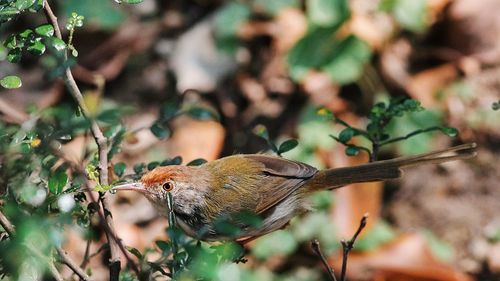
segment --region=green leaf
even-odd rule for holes
[[[264,236],[257,240],[252,248],[252,252],[254,256],[258,259],[266,259],[274,255],[286,255],[290,254],[294,252],[298,246],[297,242],[291,233],[287,231],[279,230]]]
[[[271,0],[273,1],[265,0],[254,0],[254,6],[258,8],[257,9],[265,11],[268,14],[273,16],[288,8],[293,7],[298,7],[299,5],[299,0]]]
[[[43,24],[45,25],[41,25],[35,28],[35,32],[41,36],[50,37],[54,35],[54,27],[50,24]]]
[[[171,251],[171,245],[165,241],[159,240],[158,239],[155,243],[157,247],[161,250],[163,255],[169,255]]]
[[[48,183],[48,187],[50,192],[57,195],[61,193],[68,182],[68,177],[65,171],[59,170],[50,176]]]
[[[19,10],[24,10],[30,7],[34,4],[36,0],[17,0],[15,4],[15,7]]]
[[[328,74],[331,79],[343,85],[356,81],[361,75],[365,65],[369,60],[371,56],[371,49],[366,43],[354,36],[350,36],[343,40],[335,49],[333,58],[320,69],[324,71]]]
[[[35,41],[30,45],[28,46],[27,51],[34,55],[38,55],[39,56],[43,54],[45,52],[46,48],[44,44],[39,41]]]
[[[66,43],[62,40],[56,37],[51,37],[49,41],[49,43],[52,47],[58,51],[62,51],[66,49]]]
[[[495,111],[500,109],[500,101],[496,102],[495,101],[492,105],[492,109],[495,110]]]
[[[349,156],[355,156],[359,154],[360,150],[358,147],[352,146],[347,146],[345,150],[345,154]]]
[[[239,27],[243,22],[249,18],[250,14],[250,9],[248,5],[241,3],[236,3],[232,2],[227,4],[215,14],[215,33],[217,38],[226,37],[236,37],[236,33]]]
[[[338,138],[339,138],[340,142],[345,143],[349,141],[355,134],[355,130],[349,127],[341,131]]]
[[[20,62],[22,55],[21,50],[20,48],[17,48],[10,50],[7,56],[7,60],[12,63],[16,63]]]
[[[206,161],[208,160],[206,160],[202,158],[199,158],[195,159],[191,161],[186,165],[189,166],[197,166],[201,165],[208,162]]]
[[[17,47],[18,47],[18,43],[19,43],[15,34],[10,34],[4,42],[4,45],[6,48],[13,49]]]
[[[121,0],[121,2],[128,4],[138,4],[143,2],[143,0]]]
[[[219,120],[219,116],[212,110],[207,108],[201,107],[196,107],[196,106],[190,108],[186,110],[186,113],[193,118],[194,118],[198,120]]]
[[[324,27],[333,26],[340,24],[346,20],[349,16],[349,11],[348,4],[346,0],[306,0],[307,15],[310,22],[315,25]]]
[[[10,76],[5,76],[4,78],[0,79],[0,85],[5,88],[8,89],[13,89],[18,88],[22,86],[22,82],[20,78],[17,76],[12,75]]]
[[[280,145],[278,149],[278,154],[281,154],[289,151],[293,149],[298,145],[298,141],[294,139],[290,139],[288,140],[287,140]]]
[[[393,12],[394,16],[401,26],[404,28],[414,32],[420,32],[424,31],[427,25],[427,0],[397,0],[393,8]]]
[[[13,7],[5,7],[4,9],[0,10],[0,21],[7,21],[11,19],[13,17],[21,13],[20,12],[18,9],[17,9]]]
[[[177,156],[171,159],[167,159],[161,162],[160,166],[178,165],[180,165],[182,162],[182,158],[183,157]]]
[[[137,174],[138,174],[142,173],[146,166],[144,163],[138,163],[140,164],[135,164],[133,168],[134,172]]]
[[[116,163],[113,167],[114,173],[119,177],[121,177],[124,173],[126,168],[126,164],[123,162],[118,162],[120,163]]]
[[[170,135],[170,130],[166,127],[162,126],[161,124],[155,123],[150,127],[151,132],[159,139],[164,139],[169,137]]]
[[[309,70],[320,67],[333,58],[338,42],[333,35],[337,28],[338,27],[331,27],[329,28],[317,28],[312,30],[295,44],[288,54],[287,59],[290,75],[294,80],[299,81],[302,79]]]
[[[147,169],[150,171],[154,169],[160,165],[161,164],[157,161],[153,161],[149,163],[148,162]]]
[[[87,22],[98,28],[105,29],[111,31],[118,27],[122,23],[125,18],[124,9],[120,9],[113,1],[91,0],[65,0],[60,3],[62,9],[61,14],[70,15],[74,12],[78,15],[84,17]],[[77,18],[74,24],[78,24],[81,20]]]
[[[450,127],[441,127],[440,129],[442,133],[443,133],[450,137],[456,137],[458,134],[458,130],[456,128]]]
[[[140,251],[133,247],[127,246],[126,245],[126,249],[140,260],[144,259],[143,258],[143,256],[140,252]]]

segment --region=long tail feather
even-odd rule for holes
[[[401,168],[417,165],[426,164],[437,164],[456,160],[472,158],[476,155],[475,149],[476,143],[469,143],[442,150],[432,152],[414,156],[404,157],[370,163],[357,166],[323,170],[317,173],[307,184],[313,189],[332,189],[354,183],[380,181],[398,178],[403,174]]]

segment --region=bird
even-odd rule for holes
[[[175,214],[177,224],[187,235],[203,241],[217,241],[232,240],[244,244],[256,238],[286,227],[292,218],[311,210],[308,198],[312,193],[324,190],[330,190],[354,183],[382,181],[400,178],[402,174],[402,168],[424,164],[445,162],[474,157],[476,144],[470,143],[428,153],[373,162],[356,166],[319,170],[307,164],[276,156],[261,154],[238,154],[225,157],[197,166],[189,166],[175,165],[158,167],[143,175],[139,181],[121,184],[112,188],[113,191],[131,190],[142,193],[154,206],[160,215],[167,216],[171,213]],[[259,223],[250,223],[244,220],[250,214],[259,219]],[[237,231],[227,231],[223,223],[228,223]],[[173,199],[172,205],[168,204],[169,196]]]

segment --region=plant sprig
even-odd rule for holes
[[[377,161],[378,155],[381,147],[393,143],[405,140],[420,134],[435,131],[439,131],[453,138],[459,133],[455,128],[442,126],[433,126],[426,128],[416,130],[403,136],[392,137],[388,131],[387,127],[394,118],[403,116],[408,113],[419,112],[424,110],[419,101],[411,99],[391,99],[389,103],[379,102],[373,106],[368,117],[370,121],[367,125],[365,130],[352,126],[343,120],[335,116],[329,111],[325,109],[318,110],[319,115],[331,117],[335,123],[339,124],[345,127],[337,136],[331,135],[329,136],[346,147],[345,152],[347,156],[356,156],[361,150],[369,154],[370,162]],[[350,141],[357,136],[363,137],[371,143],[371,148],[354,144]]]

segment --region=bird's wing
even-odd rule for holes
[[[267,210],[285,198],[300,187],[305,181],[313,176],[317,173],[317,169],[304,163],[289,160],[279,157],[264,155],[242,155],[243,157],[261,164],[263,172],[270,176],[267,181],[262,184],[267,186],[260,193],[260,200],[257,205],[255,212],[258,214]]]

